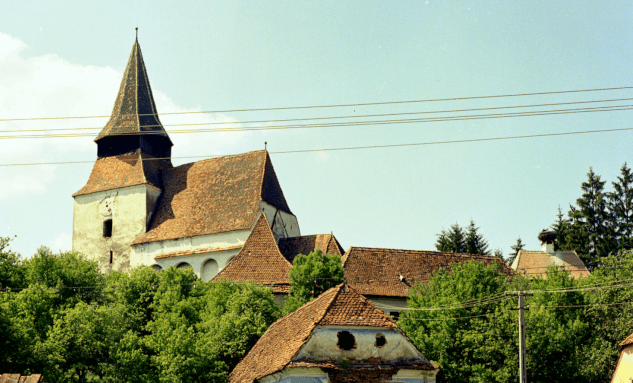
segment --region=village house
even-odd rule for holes
[[[542,251],[532,251],[520,250],[511,266],[513,270],[522,275],[546,278],[546,271],[552,265],[568,271],[573,278],[588,276],[590,273],[575,251],[554,251],[554,244],[557,233],[543,229],[537,238],[541,241]]]
[[[381,382],[435,383],[439,367],[428,360],[396,325],[394,321],[347,284],[341,284],[323,293],[319,297],[272,324],[248,353],[233,370],[228,378],[230,383],[259,383],[350,382],[376,383]]]
[[[611,380],[611,383],[630,383],[633,379],[633,334],[630,334],[625,340],[620,343],[620,355],[618,359],[614,373]]]

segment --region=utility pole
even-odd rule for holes
[[[532,292],[522,291],[516,291],[512,292],[506,292],[507,295],[514,295],[518,296],[518,306],[517,310],[519,311],[519,379],[519,383],[527,383],[526,362],[525,334],[524,303],[524,297],[532,295]]]
[[[519,324],[519,373],[520,383],[527,383],[526,364],[525,336],[524,304],[524,297],[523,293],[519,290],[518,295]]]

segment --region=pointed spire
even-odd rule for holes
[[[99,157],[121,154],[139,149],[155,156],[169,156],[172,144],[159,119],[138,40],[138,28],[136,28],[136,38],[120,86],[110,119],[95,140],[99,146]]]

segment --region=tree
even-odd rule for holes
[[[481,254],[483,255],[488,254],[488,243],[478,231],[479,229],[475,224],[473,220],[471,219],[468,227],[466,233],[466,238],[465,242],[466,246],[466,253],[473,254]]]
[[[618,178],[618,182],[613,182],[613,192],[607,193],[607,199],[608,209],[610,214],[609,218],[610,227],[616,238],[618,250],[630,249],[633,248],[633,174],[625,162],[621,169],[621,174]]]
[[[307,255],[299,254],[294,258],[293,265],[289,273],[290,285],[290,291],[284,307],[284,313],[287,314],[293,311],[317,297],[325,291],[343,282],[344,280],[344,269],[343,269],[340,256],[333,254],[326,254],[323,256],[319,248]]]
[[[510,253],[508,257],[505,261],[507,265],[512,265],[517,256],[519,251],[524,249],[525,244],[524,244],[519,236],[515,245],[509,247],[514,251]]]
[[[11,237],[0,237],[0,288],[13,287],[19,287],[23,286],[24,280],[23,269],[21,266],[22,262],[20,254],[14,252],[9,249],[9,244],[12,239]]]
[[[455,224],[451,225],[448,231],[442,230],[437,236],[438,238],[436,242],[436,249],[441,252],[464,253],[466,252],[466,241],[464,231],[456,222]]]
[[[555,240],[554,246],[555,250],[568,250],[568,242],[567,238],[570,224],[569,220],[565,219],[561,208],[559,204],[557,216],[557,221],[550,226],[553,231],[557,233],[556,242]]]
[[[606,197],[604,190],[605,181],[601,181],[600,177],[590,168],[587,181],[582,183],[581,188],[583,192],[582,196],[576,200],[577,207],[570,205],[569,215],[571,223],[565,239],[568,250],[575,250],[590,270],[599,263],[599,257],[608,255],[612,251],[616,249],[616,243],[607,223],[609,219]]]
[[[448,231],[443,230],[437,235],[436,248],[438,251],[445,252],[459,253],[478,254],[488,254],[488,243],[478,231],[479,229],[471,218],[468,228],[463,228],[456,223],[450,226]]]

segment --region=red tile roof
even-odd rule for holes
[[[317,249],[321,249],[323,253],[335,254],[341,256],[344,254],[342,247],[335,237],[331,234],[320,234],[316,235],[312,235],[286,238],[281,238],[279,241],[279,248],[283,255],[292,263],[297,254],[307,255]]]
[[[168,169],[172,167],[170,160],[157,160],[152,157],[145,154],[135,153],[130,154],[101,158],[96,161],[94,165],[90,176],[86,185],[74,194],[73,196],[83,195],[98,192],[138,185],[147,184],[160,188],[160,171],[164,169]]]
[[[274,292],[279,293],[287,293],[289,288],[289,272],[292,266],[290,262],[284,258],[279,249],[265,214],[261,213],[254,227],[239,253],[230,261],[228,265],[217,274],[212,281],[230,280],[259,283],[265,286],[274,286]]]
[[[131,244],[136,244],[182,238],[215,233],[249,229],[255,220],[262,201],[291,214],[268,155],[267,151],[256,151],[238,155],[221,157],[183,165],[162,171],[163,193],[159,199],[148,232],[137,236]]]
[[[314,329],[318,326],[332,325],[341,326],[368,326],[372,327],[397,328],[393,320],[387,316],[364,297],[352,288],[345,284],[341,284],[325,292],[320,296],[287,316],[280,319],[273,323],[250,351],[231,373],[228,380],[232,383],[249,383],[293,365],[291,360],[308,340]],[[436,368],[432,364],[421,361],[416,363],[416,367],[432,370]],[[314,366],[336,368],[335,362],[313,363]]]
[[[351,247],[343,256],[344,275],[348,284],[364,295],[407,297],[409,289],[415,282],[426,283],[431,277],[434,272],[440,268],[448,268],[451,264],[472,261],[481,261],[485,264],[500,263],[503,269],[509,273],[510,271],[503,261],[496,257],[491,256],[423,251],[355,247]]]
[[[582,276],[588,276],[590,273],[575,251],[558,251],[554,254],[550,254],[543,251],[532,251],[520,250],[513,265],[513,269],[518,273],[546,278],[546,271],[549,266],[553,265],[560,266],[569,271],[571,276],[575,278]]]

